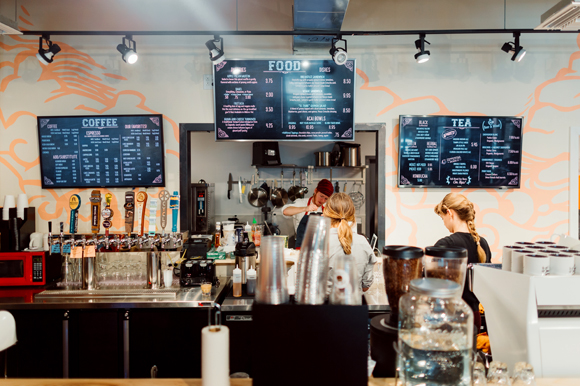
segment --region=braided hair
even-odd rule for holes
[[[449,193],[444,198],[434,209],[435,213],[439,215],[447,214],[450,209],[454,210],[462,221],[466,222],[467,226],[472,237],[477,246],[479,261],[483,264],[486,260],[486,254],[480,244],[480,237],[476,229],[475,222],[475,215],[476,213],[474,209],[473,203],[468,200],[464,195],[457,193]]]
[[[348,221],[355,222],[355,208],[352,200],[350,196],[344,193],[334,193],[328,200],[324,208],[323,215],[331,219],[331,227],[338,227],[338,237],[344,252],[346,255],[350,255],[353,236],[352,230]]]

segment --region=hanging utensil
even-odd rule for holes
[[[288,192],[288,196],[291,201],[297,201],[295,200],[302,197],[299,196],[300,192],[300,186],[297,186],[295,182],[295,170],[293,173],[293,185],[289,188]]]
[[[252,175],[252,185],[249,193],[248,194],[248,201],[252,206],[257,207],[261,207],[265,206],[268,200],[268,195],[266,190],[262,187],[253,187],[255,181],[255,177],[256,176]]]
[[[240,175],[238,183],[239,191],[239,198],[241,204],[243,202],[242,195],[243,194],[242,189],[242,179]]]
[[[338,193],[340,192],[340,188],[338,180],[335,183],[334,189],[334,193]]]
[[[227,195],[228,199],[231,199],[230,194],[232,190],[233,186],[233,180],[232,175],[233,174],[229,173],[228,184],[228,191]]]
[[[279,189],[277,186],[277,182],[278,181],[274,180],[274,184],[275,188],[274,189],[270,195],[270,200],[272,203],[276,208],[280,208],[284,206],[287,202],[288,200],[288,196],[287,192],[283,189]]]
[[[362,192],[360,192],[360,188],[362,188],[362,184],[355,182],[353,185],[351,192],[349,195],[350,196],[352,200],[356,210],[359,210],[364,204],[365,200],[364,196]],[[360,187],[355,192],[355,188],[358,184]]]

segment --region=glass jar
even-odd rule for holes
[[[470,386],[472,378],[473,314],[471,309],[461,298],[461,285],[452,281],[434,278],[412,279],[409,293],[401,297],[399,307],[399,352],[398,363],[399,373],[404,385],[451,385]]]

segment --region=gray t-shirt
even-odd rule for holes
[[[351,254],[346,256],[338,237],[338,228],[330,228],[329,245],[329,256],[330,254],[329,265],[330,269],[329,274],[329,294],[332,287],[332,270],[334,261],[336,257],[341,255],[353,258],[356,264],[358,276],[360,280],[360,285],[359,289],[371,287],[373,280],[373,267],[377,260],[366,238],[359,234],[353,233],[353,241],[351,247]]]

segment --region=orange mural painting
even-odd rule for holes
[[[475,201],[476,217],[476,226],[491,230],[495,241],[490,245],[495,261],[501,261],[502,246],[499,233],[494,225],[486,219],[491,215],[500,215],[514,227],[529,230],[536,234],[531,241],[549,238],[559,226],[567,224],[568,220],[557,221],[541,227],[539,220],[548,213],[559,212],[566,215],[568,208],[568,201],[555,203],[555,197],[568,190],[569,179],[565,178],[555,181],[548,182],[541,179],[539,174],[560,162],[568,162],[569,152],[563,152],[556,157],[545,158],[525,152],[522,155],[522,175],[521,188],[515,192],[487,189],[486,192],[496,200],[498,206],[480,210]],[[386,190],[396,198],[395,213],[387,210],[386,216],[388,220],[387,236],[403,223],[411,227],[411,231],[407,238],[408,245],[416,245],[419,234],[418,219],[404,214],[412,211],[432,209],[433,205],[426,205],[428,189],[412,189],[417,194],[422,194],[417,204],[417,197],[413,197],[414,204],[407,204],[401,194],[401,190],[388,178],[397,174],[398,162],[398,125],[396,125],[388,139],[385,148],[386,158],[392,160],[393,170],[386,173]],[[547,80],[538,85],[527,101],[525,110],[512,115],[525,117],[524,135],[533,132],[549,134],[554,131],[534,127],[534,117],[541,109],[550,108],[560,112],[572,112],[580,109],[580,104],[569,106],[560,106],[554,103],[541,100],[541,96],[546,87],[557,83],[580,79],[580,76],[572,76],[574,62],[580,58],[580,52],[576,51],[570,55],[567,68],[560,69],[553,78]],[[369,78],[362,69],[357,69],[357,73],[363,81],[360,90],[364,91],[385,93],[392,97],[392,102],[380,110],[376,115],[380,116],[401,106],[424,100],[432,100],[439,109],[428,114],[433,115],[485,115],[478,112],[461,112],[451,111],[440,98],[432,95],[420,96],[404,99],[391,89],[385,86],[370,86]],[[509,198],[516,193],[533,197],[533,211],[524,222],[512,219],[515,212],[514,202]],[[468,197],[474,192],[466,189],[451,189],[451,191],[461,192]],[[575,41],[580,48],[580,34]],[[400,243],[399,239],[394,243]]]
[[[159,114],[156,110],[147,105],[146,98],[141,92],[134,90],[119,90],[102,82],[106,78],[127,82],[126,77],[108,72],[106,67],[100,64],[89,55],[64,42],[52,40],[61,47],[61,52],[54,57],[54,62],[47,65],[39,65],[41,72],[37,82],[53,81],[57,86],[45,100],[44,103],[50,103],[61,98],[73,96],[99,103],[101,108],[90,107],[83,103],[77,105],[74,109],[92,113],[103,114],[117,106],[120,97],[126,95],[136,96],[139,101],[135,107],[148,113]],[[25,60],[36,55],[38,48],[38,38],[25,36],[9,35],[14,43],[10,44],[5,41],[0,41],[0,49],[7,52],[16,51],[13,61],[0,61],[0,69],[11,69],[12,72],[3,77],[0,83],[0,92],[5,92],[10,84],[21,77],[19,72]],[[15,165],[20,165],[25,171],[39,167],[39,156],[31,161],[25,161],[17,153],[17,145],[28,145],[26,140],[19,138],[11,142],[8,150],[0,149],[0,162],[17,178],[19,189],[26,193],[26,186],[31,185],[37,187],[41,186],[39,179],[25,179]],[[73,194],[80,193],[88,189],[73,189],[58,193],[52,189],[46,189],[52,199],[47,202],[45,195],[34,195],[29,200],[31,206],[35,201],[39,202],[37,212],[40,219],[47,221],[55,220],[68,213],[68,198]],[[20,111],[12,113],[6,118],[3,110],[0,105],[0,120],[5,130],[8,130],[26,115],[35,119],[37,115],[29,111]],[[124,228],[124,222],[122,205],[113,194],[112,208],[117,215],[112,218],[112,230]],[[179,128],[175,121],[164,115],[164,119],[170,126],[175,139],[179,144]],[[30,26],[35,25],[25,17],[19,16],[20,21]],[[90,215],[86,216],[80,214],[79,219],[84,222],[90,222]],[[179,152],[166,148],[166,153],[179,157]],[[30,18],[30,13],[22,6],[21,11]],[[103,195],[109,191],[106,189],[101,189]],[[149,195],[156,197],[158,192]],[[27,28],[20,27],[23,32]]]

